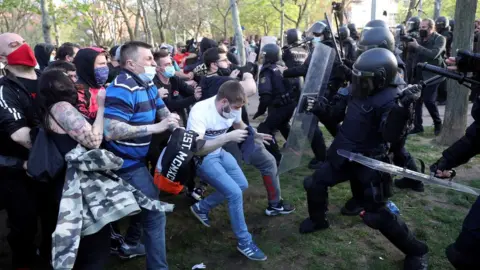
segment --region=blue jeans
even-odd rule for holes
[[[255,152],[249,156],[249,160],[245,160],[245,163],[249,164],[253,166],[258,169],[261,173],[265,187],[267,192],[267,196],[269,204],[274,206],[281,201],[281,193],[280,184],[277,166],[275,157],[268,151],[264,145],[262,145],[257,148]]]
[[[146,251],[146,269],[151,270],[161,270],[168,269],[167,258],[166,260],[165,234],[166,216],[164,212],[158,212],[142,209],[142,212],[136,215],[131,217],[130,224],[125,239],[128,244],[136,244],[140,242],[143,228],[144,240]],[[153,179],[147,167],[144,166],[127,172],[118,173],[118,176],[139,190],[149,198],[157,200],[159,199],[159,190],[153,183]]]
[[[223,202],[226,198],[228,202],[228,208],[233,232],[236,236],[240,244],[246,244],[252,241],[252,237],[248,230],[247,226],[245,222],[243,207],[243,192],[248,186],[247,180],[234,157],[229,153],[221,149],[220,153],[207,155],[197,170],[198,176],[217,190],[199,203],[200,210],[206,213]]]

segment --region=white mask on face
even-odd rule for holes
[[[227,119],[233,119],[237,118],[238,115],[241,114],[241,110],[237,110],[231,109],[229,105],[228,105],[222,108],[222,116]]]
[[[152,81],[154,77],[156,74],[156,67],[152,66],[144,66],[144,68],[145,72],[138,75],[144,82],[148,82]]]

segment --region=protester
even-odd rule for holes
[[[124,160],[123,167],[116,173],[123,179],[152,199],[158,199],[159,191],[153,183],[153,178],[143,161],[146,157],[151,139],[151,135],[161,133],[178,126],[178,115],[170,113],[161,99],[158,95],[158,90],[151,81],[155,75],[156,64],[151,51],[151,46],[145,43],[137,41],[133,41],[123,45],[121,49],[120,62],[122,69],[119,75],[107,89],[107,94],[105,104],[105,148]],[[140,214],[131,217],[130,227],[125,238],[125,242],[121,247],[118,255],[122,258],[129,258],[146,254],[146,269],[168,269],[166,257],[165,240],[165,229],[166,217],[163,212],[144,210]],[[140,243],[143,227],[145,246]],[[155,124],[155,118],[162,121]]]
[[[34,50],[36,59],[40,70],[42,71],[47,67],[49,63],[54,61],[55,57],[55,48],[52,44],[40,43],[35,46]]]
[[[59,69],[50,69],[41,76],[39,83],[39,92],[37,100],[41,125],[49,133],[49,138],[53,141],[61,155],[64,156],[79,144],[89,149],[99,148],[102,142],[103,134],[103,121],[105,94],[104,90],[99,91],[97,97],[97,110],[93,125],[90,125],[81,113],[75,107],[78,102],[77,91],[72,80]],[[83,237],[80,241],[80,245],[75,262],[74,269],[104,269],[109,253],[109,229],[107,225],[97,233]],[[48,183],[49,190],[43,194],[42,203],[48,207],[47,212],[48,222],[43,222],[45,235],[51,239],[51,235],[55,231],[65,178],[66,162],[62,170],[57,177]]]
[[[67,43],[64,43],[58,48],[56,53],[55,60],[59,60],[69,62],[73,62],[74,59],[77,53],[80,49],[81,48],[78,44],[74,44],[69,42],[65,42]]]
[[[186,48],[186,44],[183,42],[178,42],[177,45],[173,58],[180,68],[183,69],[184,65],[184,61],[186,57],[190,54],[187,50]]]
[[[33,97],[37,94],[38,77],[39,73],[33,68],[38,64],[31,48],[22,37],[14,33],[0,34],[0,62],[5,63],[7,75],[0,79],[0,139],[2,143],[0,150],[0,155],[16,158],[26,162],[28,158],[29,150],[32,146],[30,135],[31,129],[37,124]],[[7,238],[12,252],[12,265],[14,269],[34,267],[37,260],[35,241],[37,230],[36,184],[26,174],[24,170],[13,170],[6,168],[0,168],[1,179],[0,186],[0,205],[5,206],[10,226],[10,231]]]
[[[76,69],[75,65],[69,62],[60,60],[58,60],[51,63],[50,64],[44,71],[47,71],[53,69],[57,69],[61,70],[66,74],[67,74],[70,79],[75,83],[78,81],[78,77],[76,73]]]
[[[77,69],[78,80],[75,86],[78,92],[78,97],[79,101],[77,105],[78,110],[91,122],[95,119],[98,106],[96,100],[97,93],[102,90],[103,90],[109,74],[106,57],[104,50],[96,47],[82,49],[78,52],[73,62]]]
[[[206,155],[197,170],[197,174],[205,181],[217,190],[190,208],[195,217],[206,227],[211,227],[208,215],[211,210],[220,204],[226,199],[228,203],[228,209],[233,231],[238,241],[237,249],[249,259],[262,261],[268,258],[254,243],[251,235],[248,231],[243,211],[243,192],[248,186],[247,180],[232,155],[221,148],[227,142],[241,143],[248,136],[247,126],[241,121],[241,108],[246,102],[246,96],[242,85],[238,82],[233,81],[223,84],[220,88],[217,95],[198,103],[193,107],[188,119],[187,130],[195,131],[199,135],[198,139],[204,139],[208,142],[211,141],[211,145],[204,144],[202,154]],[[231,127],[235,128],[233,132],[225,133]],[[264,138],[263,134],[255,135]]]
[[[109,69],[109,73],[107,81],[107,84],[112,82],[114,80],[121,70],[119,62],[120,54],[120,49],[118,49],[122,46],[113,46],[109,51],[109,58],[110,60],[108,64],[107,64]]]

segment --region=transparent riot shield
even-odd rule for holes
[[[285,146],[282,151],[282,159],[279,166],[279,174],[287,172],[300,166],[303,156],[311,153],[311,143],[314,131],[318,124],[318,119],[313,114],[302,112],[301,107],[303,102],[299,102],[292,120],[291,129]],[[306,78],[300,97],[300,101],[305,100],[305,97],[323,97],[327,89],[329,79],[333,64],[335,60],[335,51],[331,48],[321,43],[316,45],[311,58]]]

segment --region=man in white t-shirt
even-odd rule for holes
[[[247,126],[241,119],[241,108],[246,102],[246,96],[240,83],[236,81],[229,81],[222,84],[216,96],[195,104],[190,113],[187,125],[187,130],[192,130],[199,134],[199,139],[206,139],[205,145],[198,151],[196,155],[206,155],[197,169],[197,175],[210,185],[214,187],[216,191],[201,201],[191,206],[191,211],[203,225],[210,227],[208,215],[209,211],[220,204],[226,199],[228,203],[228,209],[233,231],[238,240],[237,249],[249,259],[262,261],[268,259],[265,255],[255,244],[245,222],[243,207],[243,192],[248,186],[247,180],[234,157],[221,148],[225,143],[232,142],[240,143],[248,136]],[[255,133],[255,138],[263,140],[272,140],[271,135]],[[226,133],[231,126],[236,130]]]

